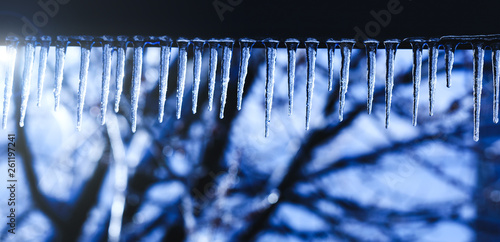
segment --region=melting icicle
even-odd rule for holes
[[[293,112],[293,101],[295,76],[296,54],[297,48],[300,42],[296,39],[287,39],[285,42],[287,48],[288,58],[287,72],[288,74],[288,96],[289,100],[288,105],[289,103],[288,112],[288,116],[291,116]]]
[[[210,47],[209,73],[208,94],[209,99],[208,108],[211,112],[213,105],[215,86],[216,75],[217,65],[218,53],[219,41],[214,39],[212,39],[208,41],[209,49]]]
[[[447,43],[444,45],[445,51],[445,55],[446,75],[446,85],[448,88],[451,87],[451,76],[454,60],[454,54],[456,46],[456,43]]]
[[[193,114],[196,114],[197,110],[197,106],[198,98],[199,88],[201,77],[202,55],[203,48],[205,44],[205,41],[197,38],[193,40],[194,52],[194,68],[193,72],[194,78],[193,76],[192,97],[192,110]]]
[[[10,36],[6,38],[7,49],[6,47],[7,62],[8,60],[6,69],[5,82],[4,97],[3,106],[3,110],[2,129],[6,129],[8,115],[10,103],[10,99],[12,95],[12,90],[14,75],[15,66],[17,51],[17,47],[19,42],[18,37]]]
[[[134,51],[133,66],[132,76],[131,99],[131,119],[132,131],[134,134],[136,130],[137,120],[137,113],[140,90],[142,75],[143,50],[145,42],[144,37],[140,36],[133,36]]]
[[[177,92],[176,99],[177,97],[176,106],[176,115],[177,119],[180,119],[181,115],[181,111],[183,99],[185,84],[186,71],[187,61],[187,49],[190,42],[189,40],[182,38],[181,38],[177,40],[177,43],[179,51],[178,68],[177,88]]]
[[[340,104],[339,111],[339,120],[343,122],[343,115],[345,104],[345,96],[347,92],[349,80],[349,73],[350,59],[353,46],[355,44],[355,40],[349,39],[344,39],[346,40],[341,40],[340,44],[341,50],[342,62],[340,74],[340,85],[339,106]]]
[[[246,79],[249,62],[249,58],[250,60],[252,46],[255,44],[255,40],[251,39],[246,39],[246,38],[240,40],[240,47],[241,51],[240,58],[240,62],[238,78],[237,102],[237,110],[241,110],[243,96],[245,80]]]
[[[391,40],[386,40],[384,43],[386,50],[386,77],[385,98],[385,102],[386,106],[385,111],[385,127],[388,128],[389,124],[390,115],[390,111],[392,99],[392,91],[394,83],[394,64],[396,52],[398,46],[401,40],[395,39]]]
[[[59,107],[60,99],[61,87],[62,89],[63,73],[66,53],[67,47],[69,43],[68,37],[64,36],[57,36],[56,47],[56,54],[55,77],[55,84],[54,93],[55,103],[54,110],[57,111]]]
[[[366,47],[367,61],[367,70],[368,68],[367,77],[367,87],[368,93],[367,106],[367,110],[368,114],[371,114],[372,110],[373,98],[375,81],[376,69],[376,53],[379,43],[378,41],[374,40],[365,40],[364,43]]]
[[[35,52],[36,38],[33,36],[27,36],[25,39],[25,57],[23,75],[23,81],[21,99],[20,117],[19,126],[22,127],[24,126],[24,121],[30,93],[30,87],[33,67],[34,65]]]
[[[433,116],[434,102],[435,91],[435,87],[437,76],[437,71],[438,49],[439,46],[437,42],[439,40],[437,39],[431,39],[427,44],[429,48],[429,116]]]
[[[81,129],[81,124],[83,115],[83,111],[84,103],[86,92],[87,81],[90,58],[91,49],[94,42],[93,37],[89,36],[81,36],[77,38],[77,40],[81,46],[81,59],[80,74],[78,94],[77,109],[77,130],[80,131]]]
[[[129,39],[125,36],[118,36],[116,41],[114,45],[117,50],[117,55],[116,78],[116,83],[115,102],[114,109],[115,113],[118,113],[121,96],[123,89],[123,81],[125,74],[124,75],[125,69],[125,61],[126,53],[127,39]]]
[[[51,41],[51,37],[49,36],[42,36],[40,39],[41,46],[39,54],[39,62],[38,79],[37,106],[39,107],[41,106],[41,102],[43,91],[43,86],[45,78],[45,75],[47,63],[47,59]]]
[[[221,77],[222,81],[221,104],[219,118],[222,119],[224,118],[224,111],[226,102],[228,87],[228,85],[230,77],[230,67],[231,63],[234,40],[228,39],[226,39],[221,42],[222,50],[222,68]]]
[[[108,101],[111,72],[112,50],[111,46],[113,39],[111,36],[102,36],[103,56],[103,66],[102,81],[101,104],[101,125],[105,125],[105,113],[106,115]]]
[[[484,58],[484,44],[480,42],[476,42],[478,43],[473,43],[473,56],[474,54],[473,68],[474,84],[473,89],[474,111],[474,141],[478,142],[479,138],[480,116],[481,97],[482,87],[483,70]]]
[[[161,124],[163,121],[165,103],[168,85],[168,78],[169,72],[170,58],[171,48],[172,42],[170,38],[166,36],[162,36],[160,38],[161,54],[160,52],[161,57],[160,64],[160,71],[159,94],[160,95],[159,102],[159,114],[158,119]]]
[[[500,74],[499,70],[500,60],[500,43],[496,43],[492,44],[492,49],[493,81],[493,122],[498,124],[499,120],[499,103],[500,81]]]
[[[418,110],[419,100],[419,92],[421,80],[422,57],[422,52],[424,40],[420,39],[415,39],[410,41],[413,51],[413,65],[412,70],[413,92],[413,106],[412,125],[415,126],[417,125]]]
[[[310,124],[310,117],[312,109],[312,102],[314,85],[315,77],[315,65],[317,52],[317,48],[319,43],[316,39],[308,39],[305,41],[306,49],[307,73],[306,92],[307,93],[306,100],[306,122],[305,126],[308,131]]]
[[[265,137],[269,137],[269,128],[271,117],[272,103],[274,87],[274,76],[276,61],[276,57],[277,47],[280,41],[271,39],[264,39],[263,43],[266,49],[266,71],[265,96],[266,102],[265,107],[266,111],[265,118]],[[313,78],[314,80],[314,73]]]
[[[333,81],[334,69],[333,67],[334,63],[334,59],[335,49],[338,44],[339,41],[331,39],[326,40],[328,55],[328,91],[332,91],[333,87]]]

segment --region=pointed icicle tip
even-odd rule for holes
[[[224,112],[226,103],[228,88],[228,86],[230,78],[230,70],[232,58],[232,54],[234,42],[234,40],[229,38],[226,38],[220,42],[221,44],[222,50],[222,54],[221,87],[221,93],[219,118],[222,119],[224,118]]]
[[[212,112],[214,98],[215,86],[217,67],[218,53],[218,49],[220,45],[220,41],[216,39],[211,39],[207,41],[209,46],[210,52],[209,66],[208,83],[208,110]]]
[[[348,89],[349,79],[350,60],[351,56],[352,49],[355,43],[356,43],[354,39],[342,39],[339,44],[341,49],[342,62],[341,66],[340,75],[339,108],[339,122],[343,121],[343,115],[345,104],[345,97]]]
[[[250,56],[251,56],[251,50],[256,41],[252,39],[244,38],[245,39],[240,39],[240,63],[238,75],[237,92],[237,110],[241,110],[245,81],[247,75]]]
[[[291,116],[293,112],[293,102],[294,90],[295,80],[296,58],[296,54],[297,48],[300,43],[300,41],[296,39],[290,38],[285,41],[285,44],[287,48],[288,61],[287,65],[288,83],[288,116]]]
[[[424,40],[419,38],[420,39],[413,39],[409,41],[412,47],[413,55],[412,77],[413,87],[413,97],[412,120],[412,125],[415,126],[417,125],[418,110],[419,100],[419,92],[421,80],[422,58],[422,52],[423,48]]]
[[[266,51],[266,67],[265,98],[266,102],[265,103],[265,137],[268,137],[270,132],[270,126],[272,105],[274,88],[274,78],[276,61],[276,57],[277,47],[280,41],[272,39],[267,39],[263,41]]]
[[[367,89],[368,93],[367,102],[367,110],[368,114],[371,114],[372,110],[373,102],[373,98],[375,82],[376,72],[376,53],[379,43],[379,41],[373,39],[369,39],[364,41],[365,49],[366,49],[367,61]]]
[[[308,38],[305,42],[306,48],[306,60],[307,64],[306,77],[306,112],[305,129],[309,131],[310,124],[310,120],[312,109],[312,103],[314,86],[315,78],[315,65],[317,53],[317,49],[320,42],[315,39]]]
[[[206,42],[207,41],[197,38],[196,38],[192,41],[193,43],[194,58],[193,75],[192,96],[192,113],[196,115],[197,109],[198,97],[199,91],[199,87],[201,80],[202,55],[203,48]]]
[[[397,48],[401,41],[398,39],[392,39],[384,41],[384,43],[386,50],[386,74],[385,97],[385,102],[386,106],[385,111],[385,126],[387,130],[389,124],[390,116],[390,112],[392,100],[392,91],[394,83],[394,64],[396,52]]]

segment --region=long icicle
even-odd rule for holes
[[[438,48],[439,46],[437,42],[439,39],[430,39],[427,44],[429,48],[429,55],[428,59],[429,69],[428,73],[429,77],[429,116],[433,116],[435,91],[435,87],[437,76],[437,68],[438,52]]]
[[[309,131],[310,123],[310,117],[312,110],[312,103],[313,93],[315,78],[315,65],[317,53],[317,48],[319,44],[319,41],[310,38],[305,41],[306,51],[307,70],[306,75],[307,75],[306,90],[306,112],[305,129]]]
[[[68,37],[64,36],[57,36],[56,47],[56,53],[55,76],[55,82],[54,93],[55,103],[54,110],[57,111],[59,107],[61,90],[62,87],[63,75],[64,66],[67,47],[69,43]]]
[[[212,111],[213,105],[214,96],[217,66],[218,53],[218,49],[220,45],[219,41],[214,39],[210,39],[208,43],[210,49],[209,70],[208,92],[208,100],[209,98],[208,109],[210,111]]]
[[[473,90],[474,112],[474,135],[473,137],[476,142],[479,140],[480,116],[481,97],[482,89],[483,70],[484,58],[484,44],[481,42],[473,43],[473,53],[474,57],[473,66],[473,71],[474,81]]]
[[[12,96],[13,81],[14,77],[15,65],[17,52],[17,48],[19,41],[18,37],[12,36],[8,36],[6,39],[7,49],[6,47],[7,62],[8,60],[6,71],[5,80],[4,99],[3,104],[3,108],[2,129],[6,129],[9,110],[11,96]]]
[[[379,43],[377,40],[365,40],[364,44],[366,48],[367,62],[367,88],[368,92],[367,105],[367,110],[368,114],[371,114],[372,110],[373,98],[375,82],[376,72],[376,53]]]
[[[115,102],[114,109],[115,113],[118,113],[121,96],[123,89],[123,82],[125,74],[125,63],[126,55],[127,41],[128,37],[126,36],[118,36],[114,45],[117,51],[116,77],[115,84],[116,82]]]
[[[422,52],[424,40],[420,39],[416,39],[409,42],[412,46],[413,56],[412,79],[413,85],[413,100],[412,125],[415,126],[417,125],[418,110],[419,100],[419,93],[421,80],[422,58]]]
[[[293,103],[294,89],[295,81],[296,59],[296,54],[297,48],[300,42],[296,39],[288,39],[284,42],[287,48],[288,60],[287,68],[288,78],[288,116],[291,116],[293,113]]]
[[[43,86],[45,78],[46,69],[47,63],[47,59],[51,42],[51,37],[49,36],[41,36],[40,39],[41,47],[39,53],[39,60],[38,79],[37,106],[40,107],[41,105],[42,96],[43,92]]]
[[[193,114],[196,114],[197,110],[198,97],[199,91],[199,87],[201,79],[202,56],[202,52],[205,44],[205,40],[202,40],[197,38],[193,40],[194,58],[193,76],[192,95],[192,110]]]
[[[451,86],[451,78],[452,70],[454,62],[454,54],[456,47],[456,45],[458,44],[449,42],[444,44],[445,52],[445,56],[446,76],[446,85],[449,89]]]
[[[277,47],[280,41],[271,39],[264,39],[263,43],[265,47],[266,55],[266,68],[265,99],[266,99],[265,106],[266,113],[265,114],[265,137],[268,137],[270,132],[269,128],[271,117],[272,103],[274,87],[274,76],[276,61],[276,57]]]
[[[134,50],[133,65],[132,76],[131,99],[131,128],[133,133],[135,133],[137,124],[137,119],[138,103],[140,94],[140,90],[142,78],[143,49],[145,42],[145,38],[142,36],[134,36],[133,39]]]
[[[81,36],[77,38],[77,40],[81,47],[81,63],[80,70],[79,87],[78,91],[77,110],[77,130],[79,131],[81,130],[81,126],[83,115],[84,102],[86,94],[86,88],[87,84],[88,72],[90,61],[90,56],[92,45],[94,44],[93,37],[89,36]]]
[[[111,46],[113,39],[111,36],[102,36],[103,58],[103,67],[102,80],[101,103],[101,125],[105,125],[105,117],[107,109],[110,81],[111,75],[112,53],[112,46]]]
[[[333,90],[334,70],[334,61],[335,49],[338,44],[339,40],[329,39],[326,41],[328,56],[328,91],[332,91]]]
[[[499,120],[499,103],[500,81],[500,72],[499,68],[500,64],[500,43],[495,43],[491,45],[492,49],[492,53],[493,85],[493,122],[498,124]]]
[[[187,49],[190,42],[189,40],[182,38],[181,38],[177,40],[178,50],[179,50],[178,67],[177,89],[176,100],[176,119],[180,119],[181,115],[185,84],[186,73],[187,61]]]
[[[385,126],[387,129],[389,125],[390,115],[390,111],[392,99],[392,93],[394,82],[394,64],[397,48],[401,40],[395,39],[390,40],[386,40],[384,43],[386,50],[386,75],[385,98],[385,102],[386,106],[385,111]]]
[[[161,56],[160,63],[160,70],[159,93],[159,110],[158,119],[161,124],[164,116],[164,110],[168,85],[168,80],[170,64],[171,49],[172,41],[169,37],[163,35],[160,39],[161,52],[160,55]]]
[[[24,121],[26,113],[30,92],[32,74],[34,65],[35,53],[36,37],[32,36],[27,36],[25,39],[25,58],[23,74],[23,79],[21,99],[20,116],[19,126],[24,128]]]
[[[255,43],[255,40],[245,38],[240,40],[240,52],[241,50],[240,58],[240,63],[238,77],[237,101],[237,110],[241,110],[245,81],[247,75],[250,56],[251,56],[251,51],[252,47]]]
[[[347,92],[348,88],[349,78],[349,70],[351,54],[354,43],[355,45],[355,40],[351,39],[345,39],[340,41],[341,54],[342,58],[342,62],[340,74],[340,84],[339,107],[339,120],[343,122],[343,115],[345,104],[345,96]]]
[[[225,118],[224,117],[224,111],[227,97],[228,85],[230,78],[230,70],[232,55],[234,40],[230,39],[226,39],[221,42],[222,50],[222,57],[221,84],[222,88],[221,95],[221,103],[219,117],[221,119]]]

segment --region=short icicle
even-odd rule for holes
[[[268,137],[270,132],[269,128],[271,117],[272,103],[274,87],[274,76],[276,61],[276,55],[277,49],[279,42],[278,40],[270,39],[264,39],[263,43],[265,47],[266,57],[266,71],[265,94],[265,100],[266,98],[265,107],[265,137]]]
[[[247,75],[250,56],[251,56],[251,52],[252,48],[256,41],[252,39],[249,39],[245,38],[240,40],[240,52],[241,50],[240,59],[240,63],[238,76],[237,103],[237,110],[241,110],[245,81]]]
[[[40,41],[41,47],[39,53],[39,59],[38,80],[37,101],[37,106],[40,107],[43,93],[43,85],[45,80],[45,76],[47,63],[47,59],[51,42],[51,37],[49,36],[42,36],[41,38],[40,36]]]
[[[159,107],[158,120],[161,124],[163,122],[164,112],[165,107],[166,97],[168,86],[168,80],[170,64],[171,48],[172,44],[172,40],[167,36],[163,36],[159,38],[160,40],[160,46],[161,50],[160,55],[160,69],[159,92]]]
[[[413,55],[412,77],[413,87],[413,94],[412,125],[415,126],[417,125],[418,110],[419,100],[419,93],[421,80],[422,58],[422,53],[424,41],[423,39],[415,39],[410,41],[412,47]]]
[[[296,54],[297,48],[300,42],[296,39],[288,39],[284,42],[287,48],[288,64],[287,63],[288,82],[288,116],[291,116],[293,113],[293,100],[295,80],[296,60]]]
[[[386,106],[385,111],[385,126],[387,129],[389,125],[390,115],[390,111],[392,99],[392,93],[394,82],[394,65],[397,48],[401,41],[397,39],[392,39],[390,40],[386,40],[384,43],[386,50],[386,74],[385,97],[385,102]]]
[[[32,36],[27,36],[25,39],[25,57],[23,75],[23,80],[21,98],[20,117],[19,126],[24,128],[24,123],[30,92],[32,74],[34,65],[35,53],[36,37]]]
[[[17,47],[19,43],[19,39],[14,36],[8,36],[6,39],[7,49],[6,47],[7,64],[5,78],[5,84],[4,95],[3,106],[2,129],[6,129],[9,110],[11,95],[12,97],[12,92],[14,76],[16,58],[17,54]]]
[[[230,70],[234,40],[230,39],[226,39],[221,41],[222,52],[221,77],[221,98],[219,118],[222,119],[224,118],[224,112],[226,103],[228,88],[228,86],[230,78]]]
[[[379,43],[377,40],[373,40],[372,39],[364,41],[364,44],[366,48],[367,62],[367,88],[368,92],[367,105],[367,111],[369,115],[372,111],[374,90],[376,73],[376,53]]]
[[[305,41],[306,51],[306,55],[307,69],[306,73],[307,77],[306,84],[306,112],[305,129],[309,131],[310,123],[310,118],[312,110],[312,105],[313,93],[315,78],[315,65],[317,53],[317,49],[320,42],[315,39],[310,38]]]
[[[86,94],[86,90],[88,74],[89,67],[90,61],[90,55],[92,46],[94,43],[93,37],[89,36],[77,36],[76,41],[81,45],[81,63],[80,68],[79,87],[78,91],[77,110],[77,130],[79,131],[81,130],[81,126],[83,115],[84,102]]]
[[[492,51],[492,58],[493,80],[493,120],[494,124],[499,122],[499,103],[500,81],[500,72],[499,68],[500,64],[500,43],[494,43],[491,45]]]
[[[329,39],[326,41],[328,56],[328,91],[332,91],[333,89],[334,70],[333,65],[334,67],[334,61],[335,49],[338,44],[339,40]]]
[[[484,59],[484,43],[480,42],[473,42],[473,54],[474,58],[473,65],[473,71],[474,81],[473,90],[474,112],[474,134],[473,138],[476,143],[479,139],[480,117],[481,96],[482,90],[483,69]]]
[[[213,105],[214,96],[217,66],[218,54],[218,49],[220,45],[219,41],[215,39],[209,39],[208,44],[210,49],[209,70],[208,92],[208,100],[209,98],[208,109],[210,111],[212,111]]]
[[[145,38],[142,36],[134,36],[133,39],[134,50],[133,63],[132,77],[131,98],[131,129],[134,134],[136,131],[137,121],[138,103],[140,95],[140,91],[142,76],[143,53],[143,49],[145,44]]]
[[[437,43],[439,39],[430,39],[427,43],[429,50],[429,55],[428,59],[429,69],[428,73],[429,77],[429,116],[433,116],[435,93],[435,88],[437,76],[437,68],[438,54],[438,50],[439,44]]]
[[[177,40],[178,49],[179,53],[178,62],[178,72],[177,81],[176,104],[176,119],[180,119],[181,115],[183,99],[184,94],[187,64],[187,50],[190,43],[190,41],[186,39],[182,38],[181,38]]]
[[[451,78],[452,70],[454,62],[454,54],[456,47],[456,45],[458,44],[449,42],[444,44],[445,54],[445,58],[446,78],[446,85],[449,89],[451,86]]]
[[[108,100],[110,83],[111,74],[112,50],[112,46],[111,46],[113,39],[111,36],[102,36],[103,58],[103,68],[102,79],[101,102],[101,125],[105,125],[105,117],[107,109]]]
[[[198,97],[199,91],[199,87],[201,79],[202,56],[202,52],[206,41],[197,38],[193,40],[194,58],[193,76],[192,95],[192,110],[193,114],[196,114],[197,110]]]
[[[119,106],[123,89],[123,82],[125,74],[125,64],[127,43],[128,37],[126,36],[118,36],[115,41],[114,44],[115,49],[116,47],[117,55],[116,74],[116,78],[115,82],[116,84],[115,99],[115,103],[114,108],[115,113],[118,113],[119,110]]]
[[[339,120],[343,122],[343,115],[345,104],[345,96],[348,90],[350,61],[352,49],[354,44],[357,43],[352,39],[344,39],[340,41],[341,54],[342,58],[342,63],[340,73],[340,78],[339,113]]]
[[[66,52],[69,41],[68,37],[64,36],[57,36],[56,45],[56,53],[55,76],[55,82],[54,93],[55,103],[54,110],[57,111],[59,107],[61,90],[62,86],[63,76],[63,71],[64,69]]]

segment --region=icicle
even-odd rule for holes
[[[214,39],[210,39],[208,43],[210,50],[210,56],[209,73],[208,94],[209,99],[208,108],[211,112],[213,105],[215,86],[216,73],[217,67],[217,63],[218,53],[219,41]]]
[[[116,41],[114,45],[117,50],[117,55],[116,78],[116,83],[115,102],[114,109],[115,113],[118,113],[121,96],[123,89],[123,81],[125,74],[124,75],[125,69],[125,63],[126,55],[127,41],[128,37],[126,36],[118,36]]]
[[[68,37],[64,36],[57,36],[56,47],[56,55],[55,78],[55,84],[54,93],[55,103],[54,110],[57,111],[59,107],[60,100],[60,96],[62,85],[63,77],[63,73],[65,61],[66,51],[68,44],[69,44]]]
[[[333,81],[334,69],[333,67],[334,63],[334,59],[335,49],[338,44],[339,41],[338,40],[328,39],[326,42],[327,46],[328,56],[328,91],[332,91],[333,87]]]
[[[499,103],[500,81],[500,72],[499,68],[500,62],[500,43],[496,43],[492,44],[492,62],[493,68],[492,66],[493,72],[493,122],[498,124],[499,120]]]
[[[474,84],[473,89],[474,111],[474,141],[479,141],[480,116],[481,97],[482,87],[483,70],[484,58],[484,44],[481,42],[473,42],[473,56],[474,54],[473,68]]]
[[[343,40],[341,40],[340,44],[341,50],[342,62],[340,74],[340,85],[339,106],[340,104],[339,111],[339,120],[343,122],[343,115],[345,104],[345,96],[348,89],[349,77],[349,71],[350,59],[353,46],[355,44],[355,40],[347,39]]]
[[[300,42],[296,39],[287,39],[285,42],[287,48],[288,56],[288,63],[287,67],[288,79],[288,96],[289,100],[288,105],[289,103],[288,112],[288,116],[291,116],[293,112],[293,102],[294,88],[295,76],[296,54],[297,48]]]
[[[201,76],[202,57],[202,53],[205,43],[205,41],[197,38],[193,40],[194,52],[194,68],[193,72],[194,78],[193,76],[192,97],[192,110],[193,114],[196,114],[197,110],[198,95]]]
[[[102,81],[101,104],[101,125],[105,125],[105,113],[106,115],[108,101],[111,72],[112,52],[112,48],[111,46],[113,39],[111,36],[102,36],[103,56],[103,66]]]
[[[178,68],[177,88],[177,92],[176,99],[177,97],[176,108],[176,115],[177,119],[180,119],[181,115],[181,111],[183,99],[185,84],[186,71],[187,61],[187,49],[190,42],[189,40],[182,38],[181,38],[177,40],[177,43],[179,51]]]
[[[221,104],[219,118],[222,119],[224,118],[224,111],[226,102],[228,86],[229,81],[230,77],[230,68],[232,56],[232,52],[234,41],[235,40],[230,39],[226,39],[221,42],[222,50],[222,66],[221,77],[222,81]]]
[[[306,93],[307,93],[306,98],[306,121],[305,126],[306,130],[309,130],[310,122],[310,117],[312,109],[312,102],[314,85],[315,77],[315,65],[317,53],[317,48],[319,44],[319,41],[310,38],[305,41],[306,49],[307,72]]]
[[[81,125],[83,114],[84,101],[85,99],[87,82],[88,72],[90,61],[90,55],[92,46],[94,42],[93,37],[89,36],[79,36],[77,39],[81,47],[81,59],[80,74],[78,94],[77,109],[77,130],[80,131],[81,129]]]
[[[172,40],[166,36],[161,36],[160,39],[161,52],[160,69],[159,93],[159,114],[158,119],[161,124],[163,122],[164,110],[168,85],[168,80],[170,61],[171,50]]]
[[[379,43],[378,41],[374,40],[365,40],[364,43],[366,47],[367,61],[367,87],[368,93],[367,106],[367,110],[368,114],[371,114],[372,110],[373,98],[375,81],[376,69],[376,53]]]
[[[255,44],[255,40],[251,39],[247,39],[245,38],[240,40],[240,48],[241,52],[240,57],[240,63],[238,77],[237,103],[237,110],[241,110],[243,96],[245,80],[247,75],[247,71],[249,63],[249,58],[250,60],[252,46]]]
[[[429,58],[428,56],[429,62],[429,95],[429,116],[433,116],[434,103],[435,89],[435,85],[437,77],[437,70],[438,50],[438,46],[439,46],[437,42],[440,39],[430,39],[427,44],[429,48]]]
[[[277,47],[280,41],[271,39],[264,39],[263,43],[266,49],[266,71],[265,96],[266,102],[265,107],[266,111],[265,118],[265,137],[269,137],[269,128],[271,117],[272,103],[274,87],[274,76],[276,61],[276,57]]]
[[[17,37],[12,36],[8,36],[6,39],[7,48],[6,49],[7,61],[7,65],[5,79],[4,99],[3,106],[3,110],[2,129],[6,129],[8,115],[10,103],[10,99],[12,95],[12,91],[14,75],[16,58],[17,52],[17,48],[19,41]]]
[[[389,125],[390,111],[392,99],[392,91],[394,83],[394,64],[396,52],[398,46],[401,40],[395,39],[391,40],[386,40],[384,43],[386,50],[386,77],[385,98],[386,110],[385,121],[385,126],[387,129]]]
[[[24,121],[26,113],[27,106],[30,93],[30,86],[33,68],[34,64],[35,52],[36,38],[33,36],[27,36],[25,39],[25,57],[23,75],[23,79],[21,99],[20,116],[19,126],[22,127],[24,126]]]
[[[456,43],[446,43],[447,44],[444,44],[445,51],[445,55],[446,75],[446,85],[448,88],[451,87],[451,76],[454,60],[454,54],[456,46]]]
[[[39,107],[41,106],[41,102],[43,91],[43,84],[44,84],[47,61],[48,54],[51,42],[51,37],[49,36],[41,36],[40,39],[41,46],[39,54],[39,60],[38,79],[37,106]]]
[[[420,39],[414,39],[410,41],[411,46],[412,44],[413,56],[412,79],[413,85],[413,104],[412,125],[415,126],[417,125],[418,110],[419,100],[419,92],[421,80],[422,58],[422,52],[424,40]]]
[[[140,89],[142,77],[143,48],[145,43],[145,38],[142,36],[133,36],[134,52],[133,65],[132,76],[131,99],[131,123],[132,127],[131,128],[134,134],[136,130],[137,120],[137,114],[138,104],[140,93]]]

